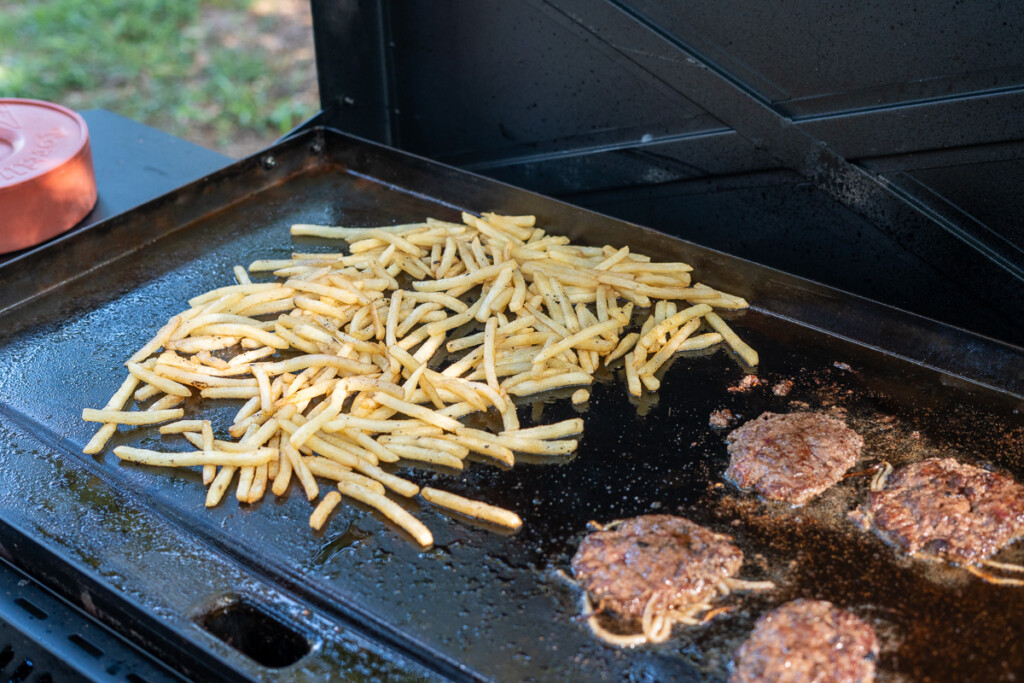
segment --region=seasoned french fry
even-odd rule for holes
[[[521,518],[513,512],[506,509],[481,502],[429,487],[424,487],[420,493],[423,498],[429,502],[439,506],[444,507],[459,513],[510,528],[519,528],[522,524]]]
[[[115,455],[121,459],[142,464],[173,467],[185,467],[209,464],[220,466],[254,466],[268,462],[277,455],[276,450],[269,448],[256,448],[248,452],[206,451],[178,452],[161,452],[124,446],[114,448]]]
[[[704,316],[714,330],[719,333],[730,347],[750,366],[757,366],[759,362],[758,354],[737,336],[733,330],[715,313],[710,312]]]
[[[316,507],[310,517],[309,522],[310,527],[318,531],[322,528],[330,514],[341,501],[342,497],[340,492],[331,490],[327,493]]]
[[[161,424],[160,434],[179,434],[197,450],[173,454],[120,446],[114,453],[124,460],[168,466],[202,466],[207,506],[218,505],[238,473],[236,497],[247,504],[261,500],[269,484],[275,496],[285,496],[294,475],[309,500],[320,498],[320,480],[339,483],[314,508],[309,525],[321,529],[343,493],[381,511],[425,545],[432,543],[431,532],[387,495],[421,496],[434,505],[515,529],[523,522],[509,510],[416,484],[379,466],[390,462],[404,468],[437,465],[457,470],[474,465],[480,455],[509,468],[516,464],[516,453],[557,456],[575,452],[584,426],[581,418],[521,430],[514,398],[563,389],[577,405],[590,399],[589,387],[600,367],[624,358],[628,391],[639,397],[641,414],[656,400],[657,373],[676,351],[703,348],[724,341],[748,363],[758,358],[712,310],[746,308],[745,299],[691,281],[690,266],[680,263],[659,263],[626,247],[577,245],[538,226],[535,217],[464,213],[461,224],[438,220],[384,227],[293,226],[292,234],[345,239],[349,250],[323,254],[293,253],[291,258],[252,261],[250,272],[273,272],[278,282],[254,284],[244,268],[233,268],[235,283],[193,298],[126,363],[130,376],[102,410],[84,409],[83,419],[104,422],[85,450],[98,453],[119,425]],[[195,389],[203,400],[244,399],[223,439],[214,437],[215,421],[187,419],[178,407]],[[501,433],[467,427],[460,419],[494,409],[501,420]],[[640,330],[629,330],[635,307],[650,308]],[[127,404],[134,394],[135,401],[155,400],[143,411]],[[694,336],[704,319],[716,332]]]
[[[136,425],[147,425],[179,419],[184,416],[184,410],[179,408],[175,409],[148,411],[125,411],[87,408],[82,410],[82,419],[86,421],[100,422],[113,424]]]
[[[237,469],[236,467],[228,466],[220,469],[209,487],[205,503],[205,507],[215,507],[222,499]]]
[[[425,525],[396,503],[384,496],[351,482],[338,482],[338,488],[343,496],[347,496],[378,510],[412,536],[422,547],[428,547],[433,544],[433,535]]]
[[[128,401],[139,382],[138,378],[133,375],[129,374],[117,391],[108,401],[104,408],[106,410],[121,410]],[[100,452],[108,440],[116,431],[117,427],[116,423],[105,423],[94,435],[82,450],[87,454],[95,454]]]

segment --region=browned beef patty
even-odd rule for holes
[[[796,504],[803,504],[838,482],[860,455],[864,440],[840,420],[820,413],[806,412],[779,414],[766,412],[730,433],[727,438],[731,460],[725,475],[742,489],[755,488],[764,498]]]
[[[670,515],[647,515],[624,520],[614,528],[592,533],[584,538],[572,560],[573,572],[595,604],[601,606],[604,612],[631,622],[639,620],[649,600],[657,594],[662,605],[680,607],[699,602],[711,596],[719,582],[734,575],[743,563],[743,553],[730,542],[730,537],[713,532],[684,518]]]
[[[850,514],[865,529],[872,527],[885,539],[909,554],[919,553],[954,562],[972,564],[985,558],[1024,533],[1024,487],[1008,476],[958,462],[951,458],[931,458],[899,468],[889,477],[883,491],[871,492],[864,508]]]
[[[737,651],[730,683],[826,683],[870,683],[875,678],[875,662],[879,649],[876,636],[871,626],[854,615],[839,609],[827,601],[800,599],[788,603],[759,618],[750,637]]]

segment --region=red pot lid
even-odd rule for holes
[[[34,100],[0,98],[0,254],[36,245],[70,229],[84,218],[96,203],[97,193],[87,126],[81,116],[71,110],[56,104]]]

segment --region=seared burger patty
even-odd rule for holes
[[[897,469],[887,480],[883,490],[871,492],[864,508],[850,514],[866,531],[873,526],[878,534],[908,554],[921,554],[957,563],[972,564],[984,559],[1024,533],[1024,487],[1008,476],[958,462],[951,458],[931,458]]]
[[[727,438],[731,460],[725,475],[742,489],[755,488],[764,498],[796,504],[803,504],[838,482],[860,455],[864,440],[840,420],[820,413],[806,412],[779,414],[767,412],[731,432]]]
[[[875,662],[879,649],[876,636],[871,626],[854,615],[839,609],[827,601],[800,599],[785,604],[758,619],[750,637],[737,651],[730,683],[826,683],[870,683],[875,678]]]
[[[656,595],[661,605],[679,607],[699,603],[713,595],[719,582],[734,575],[743,563],[743,553],[730,542],[730,537],[713,532],[684,518],[670,515],[647,515],[624,520],[613,528],[592,533],[583,539],[571,563],[574,574],[600,611],[633,623],[639,621],[648,602]]]

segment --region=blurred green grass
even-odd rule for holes
[[[231,148],[241,139],[251,144],[268,143],[314,113],[317,107],[311,28],[307,35],[292,21],[286,41],[276,34],[282,29],[281,5],[296,13],[309,9],[298,3],[256,5],[254,0],[106,0],[39,0],[13,3],[0,0],[0,96],[24,97],[58,102],[77,109],[104,108],[210,147]]]

